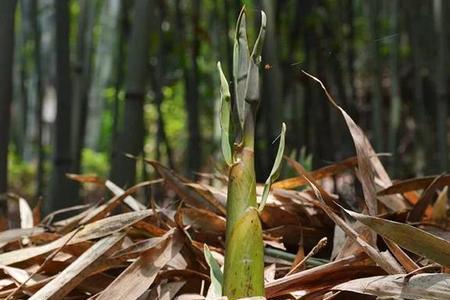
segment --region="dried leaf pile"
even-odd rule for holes
[[[393,182],[364,134],[347,113],[333,101],[324,88],[330,101],[342,115],[350,131],[356,150],[356,156],[308,173],[299,162],[285,158],[299,176],[275,181],[264,209],[260,216],[264,227],[266,299],[370,299],[378,297],[393,299],[450,299],[450,239],[448,211],[447,187],[450,183],[450,175],[419,178]],[[226,214],[226,178],[221,175],[203,175],[200,182],[191,182],[155,161],[148,161],[160,176],[159,180],[143,182],[125,191],[110,182],[91,176],[71,175],[72,179],[85,183],[93,183],[108,189],[115,195],[111,199],[91,205],[68,209],[71,216],[61,220],[57,212],[41,220],[32,211],[24,199],[18,198],[21,228],[0,232],[0,299],[11,299],[220,299],[221,290]],[[146,206],[134,198],[135,193],[149,186],[159,187],[159,192]],[[258,188],[258,198],[264,192],[261,184]]]

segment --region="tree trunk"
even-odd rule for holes
[[[372,115],[372,124],[373,140],[376,151],[383,151],[383,123],[382,100],[382,89],[380,75],[381,77],[380,68],[380,63],[378,47],[378,15],[380,11],[379,6],[381,2],[377,0],[369,0],[368,5],[368,12],[370,36],[369,57],[369,61],[371,76],[371,93]]]
[[[414,165],[413,167],[416,175],[423,176],[425,171],[425,154],[429,144],[430,144],[430,135],[427,134],[430,130],[428,119],[426,115],[424,97],[424,84],[423,75],[424,63],[426,60],[421,50],[423,41],[421,34],[424,27],[423,17],[421,12],[423,11],[425,2],[418,0],[407,7],[409,29],[408,27],[408,33],[411,45],[413,72],[412,88],[413,98],[413,114],[416,126],[414,137],[415,140],[420,142],[414,144]]]
[[[86,133],[85,143],[87,147],[97,150],[104,150],[100,147],[102,123],[102,117],[105,107],[105,96],[104,92],[112,78],[114,62],[114,51],[111,51],[113,48],[117,39],[116,34],[121,3],[122,5],[128,1],[113,0],[108,1],[101,1],[102,6],[99,18],[99,24],[100,32],[96,46],[92,71],[93,75],[89,92],[87,128],[90,128]],[[87,1],[91,2],[92,0]]]
[[[117,38],[117,43],[116,56],[115,60],[116,70],[114,86],[114,102],[112,111],[113,117],[112,131],[111,142],[111,160],[112,162],[114,150],[117,144],[120,114],[120,92],[123,88],[123,84],[125,71],[125,62],[124,64],[126,49],[125,45],[127,40],[129,28],[129,23],[128,12],[129,8],[126,3],[122,2],[120,7],[119,26],[119,34]]]
[[[354,66],[355,58],[355,45],[354,6],[353,0],[347,0],[345,6],[345,14],[346,21],[348,28],[348,32],[346,36],[346,63],[348,75],[347,81],[349,92],[347,93],[348,97],[347,102],[347,110],[354,119],[357,111],[355,103],[356,99],[355,76],[355,70]]]
[[[134,16],[130,41],[129,44],[127,64],[125,106],[123,120],[123,125],[118,137],[118,142],[114,150],[112,163],[111,176],[112,181],[121,186],[130,186],[135,182],[136,174],[136,161],[123,155],[127,153],[136,156],[140,155],[143,149],[144,131],[143,110],[146,91],[146,82],[148,78],[148,58],[150,43],[152,0],[136,0],[134,8]]]
[[[76,204],[78,200],[78,195],[77,185],[66,177],[66,173],[72,172],[73,162],[71,140],[72,99],[71,90],[71,78],[69,38],[70,30],[70,21],[69,0],[55,0],[56,16],[56,82],[57,104],[57,114],[54,128],[55,128],[53,160],[53,168],[51,177],[49,198],[44,204],[44,211],[48,212],[67,207]]]
[[[193,36],[189,51],[190,55],[189,60],[185,56],[186,47],[180,47],[180,54],[181,65],[183,69],[183,73],[185,89],[185,106],[187,114],[188,124],[188,141],[186,157],[187,161],[187,172],[189,177],[193,177],[193,172],[198,171],[201,165],[201,157],[199,118],[198,97],[199,99],[198,82],[198,74],[197,57],[199,53],[199,36],[198,38],[200,4],[199,0],[194,0],[192,7],[192,36]],[[178,40],[181,45],[187,46],[184,19],[182,15],[180,0],[176,0],[176,19]],[[190,66],[186,61],[191,61]]]
[[[398,157],[395,157],[397,146],[397,136],[400,123],[401,107],[400,87],[398,70],[399,64],[399,42],[400,36],[397,36],[392,39],[390,54],[390,66],[391,72],[390,76],[391,86],[391,96],[390,117],[390,121],[388,143],[388,149],[392,156],[390,160],[390,170],[392,175],[395,176]],[[391,32],[395,33],[399,32],[398,8],[399,4],[398,0],[392,0],[391,3]]]
[[[41,50],[41,34],[40,25],[38,21],[38,5],[37,1],[31,0],[30,3],[31,5],[30,14],[33,31],[34,53],[33,51],[34,65],[35,86],[36,100],[35,121],[34,126],[36,127],[35,148],[37,152],[36,184],[36,198],[43,196],[44,160],[44,154],[42,142],[43,129],[42,122],[43,97],[42,82]]]
[[[172,151],[168,138],[166,134],[165,125],[162,113],[161,107],[164,97],[163,92],[164,80],[165,76],[164,72],[165,60],[165,55],[168,49],[163,30],[159,25],[158,34],[159,46],[157,52],[157,62],[151,73],[151,80],[155,96],[154,95],[157,114],[157,121],[156,154],[156,160],[161,161],[162,157],[162,153],[161,149],[165,146],[167,162],[170,168],[174,168],[174,165]],[[160,3],[158,11],[158,24],[162,24],[165,20],[165,8]]]
[[[448,131],[447,124],[448,99],[447,78],[448,67],[446,43],[447,35],[445,23],[446,17],[446,1],[438,0],[433,1],[435,29],[437,40],[436,74],[437,101],[436,106],[436,111],[437,115],[436,119],[437,137],[438,165],[438,171],[440,172],[447,171],[448,161],[448,139],[447,135]]]
[[[74,68],[74,89],[72,134],[73,162],[73,172],[80,173],[81,169],[81,158],[84,141],[86,127],[87,113],[88,97],[91,69],[92,36],[95,19],[96,1],[92,0],[82,0],[80,3],[80,13],[78,23],[78,28],[76,46],[76,60]]]
[[[12,77],[14,42],[14,22],[16,2],[15,0],[4,0],[0,2],[0,40],[3,44],[0,48],[0,129],[0,217],[6,217],[7,213],[7,204],[6,200],[3,196],[7,192],[8,186],[7,174],[8,176],[7,162],[9,138],[10,108],[12,97],[13,84]]]
[[[187,156],[188,160],[188,175],[191,177],[195,171],[199,171],[202,159],[200,130],[199,121],[200,118],[199,113],[199,107],[198,103],[199,99],[199,79],[197,59],[200,49],[199,32],[200,4],[200,0],[194,0],[192,8],[192,34],[193,38],[192,43],[190,57],[191,64],[189,72],[186,94],[186,110],[188,114],[188,128],[189,132]]]

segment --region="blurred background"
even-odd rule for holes
[[[449,66],[447,42],[450,36],[447,24],[450,2],[442,0],[250,0],[243,1],[191,0],[0,0],[0,193],[13,192],[31,199],[45,198],[45,210],[49,211],[75,204],[80,193],[78,185],[65,177],[66,173],[87,173],[109,178],[122,188],[155,176],[151,167],[125,154],[157,160],[193,180],[198,172],[217,172],[223,164],[219,146],[220,134],[218,115],[220,106],[217,61],[221,61],[227,78],[231,80],[234,27],[240,9],[244,3],[248,14],[249,40],[253,41],[260,22],[259,11],[264,10],[268,17],[266,38],[262,60],[262,104],[258,115],[256,161],[258,181],[264,181],[272,166],[282,121],[287,123],[287,155],[299,160],[310,170],[354,155],[354,147],[347,129],[338,111],[328,103],[320,87],[300,72],[305,70],[321,79],[336,100],[366,132],[377,152],[393,154],[383,159],[394,178],[446,172],[448,167],[448,136]]]

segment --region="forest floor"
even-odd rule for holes
[[[273,184],[267,203],[260,216],[264,231],[265,257],[265,287],[267,299],[370,299],[377,297],[389,297],[393,299],[450,299],[450,277],[447,273],[450,265],[450,241],[447,188],[450,183],[450,175],[433,176],[392,181],[365,135],[344,110],[333,103],[346,121],[354,142],[357,156],[309,172],[297,161],[285,157],[289,165],[299,175],[279,180]],[[140,183],[124,191],[112,182],[95,176],[69,175],[73,180],[110,191],[114,197],[90,204],[57,211],[43,218],[29,207],[27,202],[18,196],[20,228],[0,232],[0,299],[162,299],[211,299],[221,295],[219,266],[223,265],[226,216],[227,173],[199,174],[200,180],[194,182],[186,179],[156,161],[148,161],[161,178]],[[152,192],[149,203],[145,205],[135,199],[134,194],[150,187]],[[261,195],[263,186],[257,185],[257,195]]]

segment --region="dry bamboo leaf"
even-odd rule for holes
[[[100,176],[94,175],[78,174],[66,173],[66,177],[67,177],[72,180],[82,183],[92,183],[98,185],[103,185],[105,181]]]
[[[163,300],[169,300],[173,299],[180,289],[184,286],[186,282],[172,282],[166,284],[162,286],[159,292],[158,299]],[[153,298],[148,298],[148,300],[150,300]]]
[[[16,229],[12,229],[0,232],[0,245],[3,245],[8,243],[14,241],[21,239],[23,237],[31,237],[39,235],[45,232],[45,229],[41,227],[32,227],[34,228]]]
[[[95,244],[85,252],[47,284],[31,297],[30,300],[62,299],[66,295],[85,279],[94,266],[96,261],[107,251],[123,239],[124,234],[118,233],[102,239]]]
[[[19,200],[20,220],[21,228],[31,228],[34,226],[33,217],[33,213],[27,201],[19,196],[18,202]]]
[[[357,279],[349,281],[334,287],[333,290],[350,291],[358,293],[367,294],[379,297],[385,297],[391,299],[418,299],[439,300],[450,299],[450,275],[446,274],[419,274],[414,276],[402,275],[378,276]]]
[[[433,199],[438,189],[442,184],[442,175],[434,179],[430,184],[423,192],[420,198],[409,213],[407,219],[407,221],[412,223],[420,221],[425,212],[428,207],[431,214],[431,208],[430,210],[429,205]]]
[[[152,238],[144,240],[139,241],[123,249],[119,250],[112,255],[113,258],[125,257],[130,258],[130,257],[139,256],[140,253],[148,250],[154,247],[166,239],[165,237],[154,237],[156,238]]]
[[[226,220],[222,217],[215,214],[207,210],[194,208],[179,208],[178,213],[182,218],[183,225],[188,226],[188,225],[197,230],[203,232],[208,232],[216,234],[224,234],[226,227]]]
[[[222,212],[220,210],[210,203],[209,204],[208,199],[203,197],[193,189],[186,186],[186,181],[181,177],[177,175],[171,170],[162,165],[158,162],[149,160],[144,160],[148,163],[152,165],[155,169],[164,179],[166,184],[180,197],[186,202],[193,206],[200,208],[206,208],[216,213],[220,214]]]
[[[20,284],[22,284],[27,281],[29,281],[27,283],[28,285],[36,283],[35,282],[35,280],[31,279],[29,279],[30,275],[26,270],[21,269],[13,267],[0,265],[0,269],[2,269],[4,273],[10,276],[15,281]]]
[[[216,298],[205,298],[204,296],[196,294],[184,294],[179,296],[175,299],[180,300],[228,300],[228,297],[224,296]],[[236,300],[266,300],[267,298],[259,296],[255,296],[257,297],[252,297],[240,298]]]
[[[427,177],[417,178],[413,178],[399,181],[388,187],[378,192],[379,195],[389,195],[399,193],[404,193],[424,189],[432,183],[438,176],[429,176]],[[442,185],[437,188],[442,188],[443,186],[450,185],[450,175],[443,175],[441,181]]]
[[[298,216],[290,211],[279,206],[274,205],[270,204],[266,204],[263,211],[259,213],[262,223],[271,228],[284,225],[295,225],[302,224]]]
[[[264,268],[264,282],[266,283],[271,282],[275,280],[276,270],[276,265],[277,264],[273,263]]]
[[[375,174],[380,178],[385,185],[391,185],[391,181],[381,162],[376,154],[369,141],[361,129],[345,111],[345,110],[336,103],[327,90],[322,82],[317,78],[303,71],[304,75],[305,74],[320,84],[331,104],[339,110],[344,118],[353,140],[357,154],[358,164],[358,177],[362,184],[364,196],[370,215],[375,215],[378,213],[377,204],[377,196],[375,182]],[[387,199],[382,198],[378,199],[387,207],[394,211],[400,211],[408,208],[408,207],[401,198],[391,198]]]
[[[174,269],[168,270],[166,269],[159,272],[154,284],[158,284],[158,280],[159,281],[169,280],[167,281],[176,280],[187,280],[194,279],[209,282],[210,280],[209,276],[204,273],[203,273],[189,269]],[[172,267],[170,261],[167,265],[167,267]],[[181,254],[177,254],[177,256],[179,255]]]
[[[129,206],[132,210],[136,211],[145,210],[146,208],[145,206],[134,198],[132,196],[128,195],[123,200],[123,202]],[[118,186],[116,185],[112,182],[108,180],[105,182],[105,186],[116,196],[120,196],[122,195],[126,192]]]
[[[41,222],[41,223],[46,225],[50,225],[55,217],[60,214],[66,213],[78,210],[83,210],[87,208],[88,209],[92,207],[92,204],[82,204],[84,205],[79,205],[63,208],[52,212],[45,217]],[[67,222],[66,220],[62,220],[55,223],[54,225],[58,223],[58,227],[59,226],[64,226]],[[83,211],[78,215],[85,213],[85,211]],[[73,218],[69,218],[69,220],[71,219]],[[76,216],[72,217],[75,218]]]
[[[400,246],[412,252],[425,257],[445,266],[450,266],[450,242],[422,230],[409,225],[379,218],[365,215],[346,210],[345,211],[352,217],[366,225],[382,236],[391,240]]]
[[[103,237],[110,234],[117,232],[125,228],[130,226],[139,221],[155,213],[152,209],[148,209],[134,212],[125,213],[108,217],[86,225],[76,234],[73,240],[69,243],[72,244],[79,242]]]
[[[307,260],[318,253],[322,248],[326,246],[327,242],[327,238],[325,237],[321,239],[305,257],[293,266],[287,274],[288,275],[298,272],[300,270],[302,270],[302,268],[306,263]]]
[[[97,209],[97,207],[96,206],[92,206],[87,209],[71,217],[56,222],[51,225],[56,228],[57,232],[62,233],[60,234],[65,234],[71,231],[80,225],[81,220],[91,213],[93,211]]]
[[[432,214],[431,218],[435,223],[440,224],[445,223],[447,219],[447,214],[448,194],[448,187],[446,186],[439,194],[439,195],[436,201],[433,206],[432,210]]]
[[[153,282],[159,270],[167,264],[181,249],[184,243],[184,238],[178,230],[168,232],[162,242],[155,247],[146,251],[113,281],[100,295],[96,300],[118,300],[127,299],[131,300],[136,299],[144,293],[150,286]]]
[[[27,284],[21,288],[23,289],[15,295],[15,299],[18,298],[22,298],[19,296],[23,296],[20,294],[32,294],[34,293],[46,284],[53,279],[53,277],[50,277],[43,279],[29,285]],[[0,291],[0,299],[5,299],[16,289],[15,287],[7,290]]]
[[[160,285],[147,292],[142,295],[136,300],[151,300],[155,299],[162,300],[170,300],[175,298],[175,296],[179,291],[186,283],[187,282],[182,281],[180,282],[171,282],[163,284]]]
[[[70,239],[68,245],[103,237],[119,231],[153,214],[153,210],[145,210],[143,211],[126,213],[106,218],[86,225],[73,236],[73,233],[69,233],[59,239],[47,244],[39,246],[20,249],[0,254],[0,264],[9,265],[23,261],[45,254],[62,246]]]
[[[115,193],[117,195],[104,204],[94,209],[82,219],[79,223],[82,224],[86,224],[100,219],[104,217],[109,213],[122,201],[128,200],[128,206],[135,211],[140,211],[142,207],[145,209],[145,206],[138,202],[136,203],[130,195],[136,192],[140,188],[151,185],[157,182],[161,182],[158,180],[151,181],[145,181],[135,185],[125,191],[124,191],[116,186],[111,182],[111,187],[114,187]]]
[[[115,278],[114,276],[109,275],[105,273],[98,273],[100,274],[95,274],[84,279],[76,288],[79,291],[85,292],[86,293],[95,294],[99,293],[105,289]]]
[[[317,203],[332,220],[346,233],[348,237],[355,241],[364,251],[367,255],[371,258],[381,267],[387,272],[391,274],[402,273],[404,272],[398,264],[392,264],[393,260],[386,260],[376,248],[376,247],[365,240],[362,235],[358,233],[349,225],[337,214],[329,207],[322,196],[323,190],[311,177],[305,169],[297,162],[295,162],[296,170],[306,179],[313,190],[316,196],[320,201]],[[334,203],[334,207],[338,205]]]
[[[0,279],[0,290],[5,288],[12,287],[14,284],[15,286],[15,281],[11,279]]]
[[[217,191],[213,194],[214,189],[210,187],[203,184],[195,183],[187,183],[186,185],[193,188],[200,194],[212,205],[218,209],[224,217],[226,214],[226,207],[225,209],[226,201],[226,195],[222,195],[221,194],[222,198],[217,198],[219,197],[219,193]]]
[[[332,176],[354,167],[357,166],[357,157],[351,157],[341,161],[321,168],[316,170],[311,171],[310,174],[315,180],[319,180],[329,176]],[[306,180],[301,176],[286,179],[275,182],[272,186],[273,189],[291,189],[299,187],[308,184]]]
[[[420,268],[420,266],[415,263],[398,245],[388,239],[384,239],[385,242],[389,249],[397,260],[403,267],[406,271],[408,273],[412,272]]]
[[[317,189],[322,198],[327,205],[331,208],[336,208],[336,204],[334,203],[335,197],[332,196],[322,188],[323,187],[316,183],[315,180],[311,175],[310,173],[306,171],[302,165],[296,161],[290,158],[286,157],[286,160],[287,158],[289,164],[294,168],[296,172],[304,178],[308,184],[314,183],[314,185],[313,189]]]
[[[327,286],[331,287],[339,283],[347,281],[351,279],[358,278],[362,276],[379,275],[384,273],[380,268],[367,265],[368,261],[366,256],[363,254],[356,256],[351,256],[337,261],[328,263],[317,267],[296,273],[280,278],[268,283],[265,287],[266,295],[269,298],[284,295],[290,292],[321,286]]]
[[[152,236],[157,236],[155,237],[162,236],[167,232],[167,229],[164,229],[154,225],[148,222],[144,221],[139,221],[133,225],[134,228],[142,230],[146,232]]]

